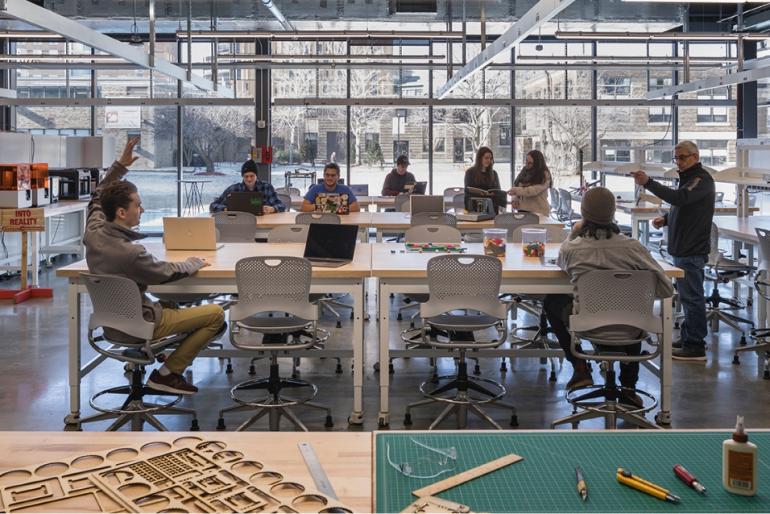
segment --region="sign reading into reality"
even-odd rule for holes
[[[44,208],[32,208],[30,209],[4,209],[0,210],[0,221],[1,229],[6,232],[40,232],[45,231]]]

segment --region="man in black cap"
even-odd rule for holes
[[[267,214],[286,211],[286,207],[278,197],[273,186],[269,183],[258,180],[257,173],[257,166],[254,160],[248,159],[242,166],[241,170],[242,178],[242,182],[233,184],[224,190],[222,194],[210,204],[210,212],[218,212],[226,210],[226,200],[229,194],[235,192],[251,192],[256,191],[262,193],[263,201],[263,212]]]
[[[406,155],[400,155],[396,161],[396,165],[386,177],[383,185],[382,192],[382,196],[396,196],[404,192],[406,184],[416,184],[415,176],[406,170],[410,163]]]
[[[651,270],[657,273],[656,297],[665,298],[673,295],[673,286],[660,266],[641,243],[622,234],[614,221],[615,199],[612,192],[602,187],[596,187],[588,190],[581,202],[582,219],[574,225],[569,239],[561,245],[557,264],[569,275],[572,284],[576,285],[578,280],[584,273],[595,270]],[[546,296],[543,307],[568,361],[573,365],[573,376],[567,384],[567,390],[593,384],[593,379],[585,361],[572,354],[571,341],[568,325],[573,306],[573,295],[553,294]],[[639,363],[620,363],[620,383],[623,388],[634,388],[638,379]],[[639,334],[638,330],[613,330],[609,333],[594,334],[599,338],[611,339],[636,338]],[[640,355],[641,343],[624,346],[628,355]],[[637,406],[641,401],[638,395],[627,394],[626,399],[629,404]]]

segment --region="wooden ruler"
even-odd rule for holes
[[[412,492],[413,495],[419,497],[433,496],[441,492],[449,489],[509,465],[523,460],[523,457],[515,454],[509,454],[505,456],[486,463],[435,483]]]

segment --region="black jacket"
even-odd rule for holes
[[[699,162],[679,174],[679,189],[671,189],[651,179],[645,184],[645,188],[655,195],[671,205],[670,212],[665,215],[669,233],[668,253],[676,257],[698,256],[707,255],[710,251],[710,239],[715,203],[715,187],[713,179],[708,172],[704,170]]]

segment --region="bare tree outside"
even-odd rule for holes
[[[188,165],[193,162],[195,153],[199,156],[205,167],[205,172],[211,174],[215,173],[215,162],[239,160],[248,152],[249,143],[255,130],[255,125],[252,119],[244,114],[240,107],[183,107],[182,111],[183,127],[183,149],[182,162]],[[155,116],[156,123],[154,128],[156,137],[166,137],[168,133],[176,130],[176,116]],[[236,149],[240,146],[239,141],[244,145],[244,155],[226,155],[224,149]]]
[[[490,146],[493,125],[502,113],[508,110],[503,106],[496,107],[476,106],[471,105],[466,107],[454,109],[455,127],[460,129],[462,135],[470,140],[474,155],[480,146]],[[479,72],[473,75],[457,87],[456,96],[463,98],[472,98],[498,97],[509,88],[509,82],[504,74]]]
[[[361,165],[364,159],[366,150],[365,145],[365,133],[370,132],[380,132],[380,122],[387,110],[377,106],[355,106],[351,111],[351,130],[355,155],[355,164]],[[382,86],[382,70],[354,70],[351,74],[350,97],[356,99],[368,98],[375,95]]]

